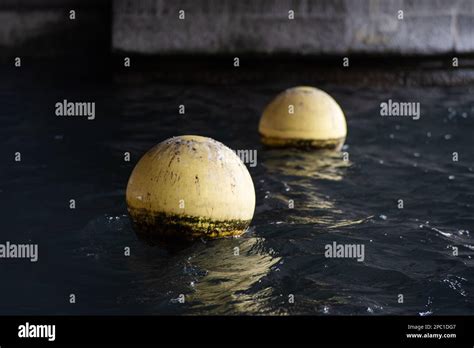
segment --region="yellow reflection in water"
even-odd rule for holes
[[[321,227],[334,228],[363,223],[368,218],[358,219],[350,219],[333,199],[319,189],[318,180],[327,180],[341,183],[348,169],[352,164],[349,159],[347,153],[327,150],[313,151],[305,151],[297,149],[272,149],[262,152],[260,161],[266,172],[266,179],[272,183],[277,182],[282,184],[281,192],[268,192],[266,197],[278,202],[280,206],[287,205],[290,199],[294,199],[294,207],[287,214],[282,216],[284,220],[293,224],[313,224]]]
[[[320,179],[327,180],[338,181],[342,180],[347,168],[351,166],[351,163],[344,152],[322,150],[318,151],[305,151],[294,149],[281,149],[277,150],[268,150],[263,153],[263,165],[267,170],[269,174],[292,176],[304,178]]]
[[[199,311],[201,309],[203,314],[236,314],[241,313],[243,314],[265,312],[268,307],[266,301],[271,295],[272,289],[268,288],[258,292],[258,295],[252,295],[245,292],[258,282],[269,273],[272,266],[279,262],[281,258],[263,250],[264,238],[242,237],[241,238],[217,240],[213,242],[199,254],[195,255],[190,261],[192,265],[208,271],[206,275],[198,280],[194,286],[195,291],[187,296],[187,301],[191,301],[193,307]]]

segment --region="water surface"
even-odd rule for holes
[[[286,82],[218,85],[148,82],[143,84],[116,82],[112,79],[84,80],[62,76],[46,81],[36,81],[33,73],[22,75],[7,68],[0,83],[0,192],[2,213],[0,242],[39,243],[39,261],[0,260],[1,295],[0,306],[1,314],[275,314],[356,315],[404,314],[425,315],[474,313],[474,262],[473,173],[474,86],[433,88],[402,87],[361,89],[327,84],[320,86],[336,98],[346,113],[349,134],[343,151],[349,154],[348,162],[338,153],[265,149],[259,142],[257,128],[261,110],[276,93],[295,84]],[[138,158],[153,145],[169,137],[183,134],[196,134],[213,137],[234,149],[257,149],[258,165],[249,169],[256,187],[257,204],[254,220],[248,232],[240,238],[200,241],[177,253],[142,243],[131,229],[124,197],[127,180]],[[53,104],[64,99],[96,102],[96,120],[55,117]],[[405,117],[381,118],[379,104],[387,99],[421,102],[421,117],[418,121]],[[324,258],[324,246],[333,242],[365,244],[365,260]],[[178,104],[186,105],[186,115],[178,115]],[[14,162],[14,152],[22,152],[22,162]],[[69,199],[76,199],[76,209],[69,209]],[[76,304],[69,304],[69,294],[76,294]],[[124,151],[131,154],[130,162],[124,161]],[[185,304],[179,303],[179,294],[185,294]],[[397,303],[399,293],[404,296],[404,304]],[[453,162],[453,151],[458,153],[459,162]],[[234,256],[234,247],[240,247],[240,256]],[[131,251],[129,258],[123,254],[127,246]],[[460,251],[458,256],[452,255],[455,247]],[[312,84],[302,77],[301,84]],[[405,207],[397,208],[401,198]],[[294,304],[287,300],[294,295]]]

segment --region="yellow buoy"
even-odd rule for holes
[[[165,238],[189,240],[202,237],[209,238],[238,235],[244,232],[249,225],[253,216],[255,207],[255,192],[252,179],[247,169],[238,156],[230,149],[221,143],[210,138],[192,135],[187,135],[170,138],[158,144],[151,149],[140,159],[129,178],[126,194],[128,210],[136,230],[139,235],[152,240]]]
[[[347,132],[346,120],[343,111],[334,99],[324,91],[312,87],[302,86],[288,89],[278,95],[265,109],[259,122],[259,131],[262,141],[265,145],[279,147],[293,146],[298,147],[309,147],[340,150],[345,140]]]

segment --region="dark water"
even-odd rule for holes
[[[474,87],[357,89],[332,85],[319,85],[337,99],[346,113],[349,132],[344,150],[350,154],[347,162],[339,154],[265,149],[260,145],[257,130],[259,116],[266,103],[278,92],[295,84],[269,84],[215,85],[155,83],[137,84],[116,83],[109,79],[87,82],[70,81],[66,76],[38,82],[32,73],[24,76],[10,70],[3,72],[0,84],[0,194],[1,200],[0,243],[39,243],[39,262],[33,263],[26,260],[0,260],[1,314],[280,314],[353,315],[406,314],[425,315],[474,313],[474,171]],[[213,137],[234,149],[257,149],[258,165],[249,169],[256,187],[257,205],[251,229],[241,238],[199,242],[175,254],[139,241],[130,227],[124,198],[126,183],[136,161],[148,148],[172,135],[195,134]],[[65,99],[97,102],[95,121],[78,118],[59,118],[54,115],[54,104]],[[381,118],[378,104],[388,99],[421,102],[421,119],[417,121],[407,117]],[[324,246],[333,242],[365,244],[365,260],[324,258]],[[186,116],[178,114],[178,104],[186,104]],[[22,152],[22,162],[14,162],[14,152]],[[122,160],[125,151],[131,152],[131,162]],[[76,209],[69,209],[69,199],[76,199]],[[69,294],[76,294],[76,304],[69,304]],[[131,247],[131,256],[124,256],[124,247]],[[187,296],[184,305],[177,300],[180,294]],[[459,162],[452,162],[453,152],[459,153]],[[399,293],[404,295],[404,304],[397,303]],[[240,248],[240,256],[233,256],[236,245]],[[398,200],[403,199],[404,209],[397,208]],[[458,247],[459,255],[453,256],[453,247]],[[294,200],[294,209],[289,208],[289,199]],[[287,303],[292,293],[295,303]],[[301,84],[312,84],[302,78]]]

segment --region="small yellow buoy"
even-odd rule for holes
[[[340,150],[345,140],[347,132],[346,120],[343,111],[334,99],[327,93],[317,88],[302,86],[288,89],[278,95],[265,109],[260,120],[259,127],[262,142],[267,146],[284,147],[288,146],[301,147],[309,147]]]
[[[211,238],[238,235],[244,232],[249,225],[253,216],[255,207],[255,192],[252,179],[245,165],[233,151],[221,143],[210,138],[192,135],[187,135],[170,138],[153,147],[140,159],[129,178],[126,194],[128,210],[137,233],[150,240],[171,239],[191,240],[197,238]]]

